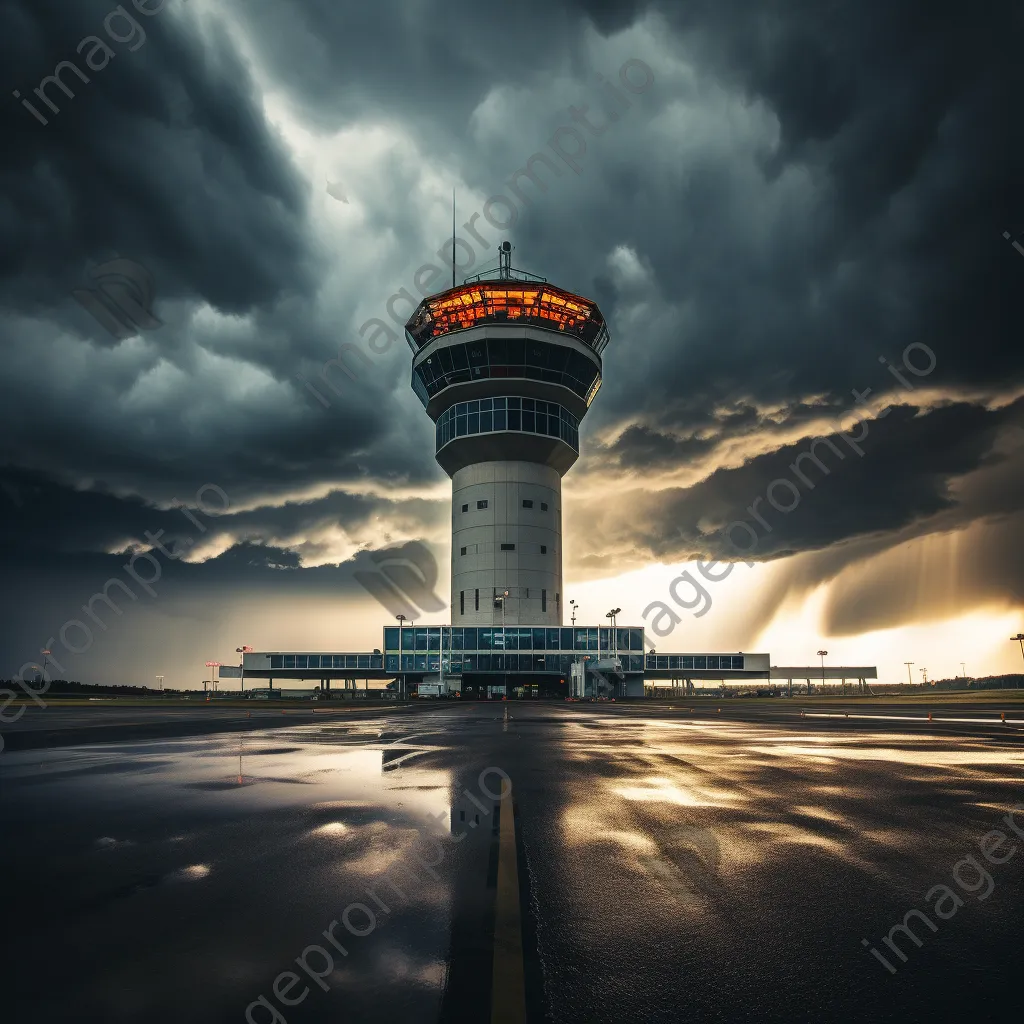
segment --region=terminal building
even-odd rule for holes
[[[412,351],[412,387],[435,426],[435,457],[452,481],[451,624],[384,627],[382,645],[371,653],[243,653],[245,679],[318,680],[326,690],[334,679],[396,684],[404,692],[458,693],[464,696],[644,696],[646,680],[707,678],[725,681],[770,678],[768,654],[645,652],[643,627],[619,627],[612,612],[607,626],[564,626],[565,606],[562,566],[562,479],[579,457],[579,426],[602,386],[604,352],[611,338],[597,303],[511,267],[511,244],[501,243],[497,268],[422,301],[406,324],[406,337]]]

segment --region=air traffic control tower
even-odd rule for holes
[[[604,319],[595,303],[511,267],[511,244],[501,243],[497,270],[466,279],[464,284],[428,298],[418,306],[405,328],[413,352],[412,385],[435,425],[437,461],[452,479],[452,556],[451,589],[452,626],[561,625],[563,612],[561,479],[579,456],[579,425],[602,384],[602,352],[610,341]]]

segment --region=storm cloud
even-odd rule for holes
[[[739,3],[535,2],[509,10],[463,3],[338,5],[330,0],[173,0],[121,7],[146,35],[141,43],[108,0],[1,0],[4,158],[0,170],[0,303],[3,556],[24,598],[0,641],[10,672],[39,649],[60,606],[75,607],[156,530],[180,540],[191,526],[177,508],[210,484],[230,497],[230,507],[168,573],[196,608],[215,582],[218,595],[357,600],[351,571],[374,551],[419,539],[447,558],[447,480],[432,458],[433,429],[409,386],[409,351],[401,342],[374,352],[359,332],[447,241],[452,187],[464,218],[483,207],[565,125],[580,131],[587,154],[539,189],[526,182],[513,227],[503,233],[481,222],[476,271],[506,235],[516,244],[515,263],[598,301],[611,327],[603,388],[582,426],[582,458],[565,483],[569,578],[587,579],[700,556],[736,559],[721,530],[741,518],[759,530],[754,559],[789,563],[777,579],[792,595],[837,578],[826,612],[829,628],[856,631],[925,614],[898,580],[902,546],[957,535],[972,565],[957,598],[936,600],[935,613],[1020,599],[1021,564],[994,556],[1020,506],[1022,350],[1018,340],[1024,261],[1010,241],[1024,238],[1024,146],[1015,104],[1022,90],[1020,4],[998,0],[977,11],[949,2]],[[152,326],[117,337],[74,298],[118,259],[138,264],[153,282]],[[857,408],[871,429],[862,457],[846,449],[806,486],[789,469],[811,442]],[[884,370],[915,343],[935,352],[936,368],[912,395]],[[305,387],[346,344],[366,355],[320,404]],[[132,655],[101,662],[131,682],[159,619],[134,633]],[[618,70],[630,59],[650,67],[655,82],[640,96],[623,89]],[[790,513],[769,506],[766,491],[779,478],[795,479],[801,499]],[[44,88],[57,114],[35,92],[64,60],[80,66]],[[103,58],[81,42],[101,38],[114,55]],[[770,532],[747,511],[757,497]]]

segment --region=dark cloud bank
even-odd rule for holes
[[[653,67],[657,84],[604,136],[591,139],[586,166],[525,206],[513,234],[519,262],[600,301],[612,329],[605,384],[586,425],[591,450],[573,476],[609,472],[624,494],[576,545],[581,566],[604,563],[626,547],[654,560],[733,555],[714,538],[806,450],[817,419],[853,408],[852,389],[898,390],[877,363],[925,342],[937,357],[927,407],[900,393],[865,443],[785,514],[772,510],[754,558],[807,554],[786,582],[796,590],[922,533],[975,529],[964,607],[998,593],[1021,599],[1020,560],[998,557],[998,542],[1020,511],[1020,325],[1024,259],[1002,235],[1024,239],[1024,149],[1016,104],[1023,93],[1020,4],[886,3],[529,3],[516,14],[466,3],[341,5],[325,0],[194,5],[172,0],[151,17],[124,5],[146,39],[99,0],[0,0],[4,79],[0,273],[2,554],[14,584],[0,648],[11,671],[39,649],[58,614],[95,591],[148,529],[179,536],[187,521],[166,505],[211,482],[231,496],[232,512],[216,521],[229,550],[202,564],[175,562],[166,572],[181,594],[346,596],[353,566],[302,567],[308,535],[331,523],[358,531],[374,518],[422,521],[422,537],[444,535],[445,503],[397,496],[444,480],[432,459],[431,431],[408,386],[407,350],[398,343],[326,410],[309,401],[295,375],[322,365],[366,318],[436,249],[406,156],[413,152],[448,185],[451,175],[488,196],[583,103],[601,106],[596,78],[634,57]],[[359,200],[368,234],[326,258],[319,228],[324,203],[266,111],[264,90],[273,90],[323,134],[382,123],[406,141]],[[110,337],[71,296],[94,266],[118,255],[140,262],[153,275],[160,328],[126,341]],[[901,620],[911,600],[880,568],[834,595],[829,614],[840,632]],[[103,37],[114,55],[84,83],[65,71],[74,99],[48,88],[60,108],[43,126],[10,92],[30,98],[41,81],[89,35]],[[709,468],[686,489],[653,484],[694,460]],[[774,448],[726,465],[729,444]]]

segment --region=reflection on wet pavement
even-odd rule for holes
[[[972,979],[983,978],[989,1007],[1014,997],[1023,855],[998,869],[991,899],[966,905],[891,976],[863,949],[863,937],[875,943],[981,840],[1020,799],[1024,748],[1017,734],[932,734],[906,729],[900,721],[715,718],[560,706],[436,705],[400,719],[374,715],[210,736],[14,751],[0,757],[0,813],[7,839],[0,852],[8,936],[41,955],[24,958],[5,999],[5,1021],[243,1021],[334,1021],[490,1021],[499,820],[494,799],[480,788],[481,771],[497,765],[512,778],[527,1004],[530,1021],[954,1020],[971,1015]],[[276,983],[288,971],[299,973],[293,990]]]
[[[8,753],[2,760],[0,802],[7,834],[22,836],[19,848],[4,843],[4,878],[25,876],[25,864],[34,865],[29,888],[7,894],[8,927],[30,947],[64,936],[60,986],[46,981],[47,971],[27,970],[7,1020],[241,1020],[250,1003],[354,900],[369,902],[364,888],[404,858],[415,868],[411,848],[423,829],[446,833],[454,775],[448,768],[416,764],[414,756],[432,753],[431,744],[375,723],[304,726],[284,732]],[[392,1019],[435,1020],[447,956],[452,864],[447,873],[404,886],[405,902],[395,899],[372,936],[348,939],[348,956],[339,955],[330,993],[315,988],[287,1019],[327,1019],[343,1006]]]

